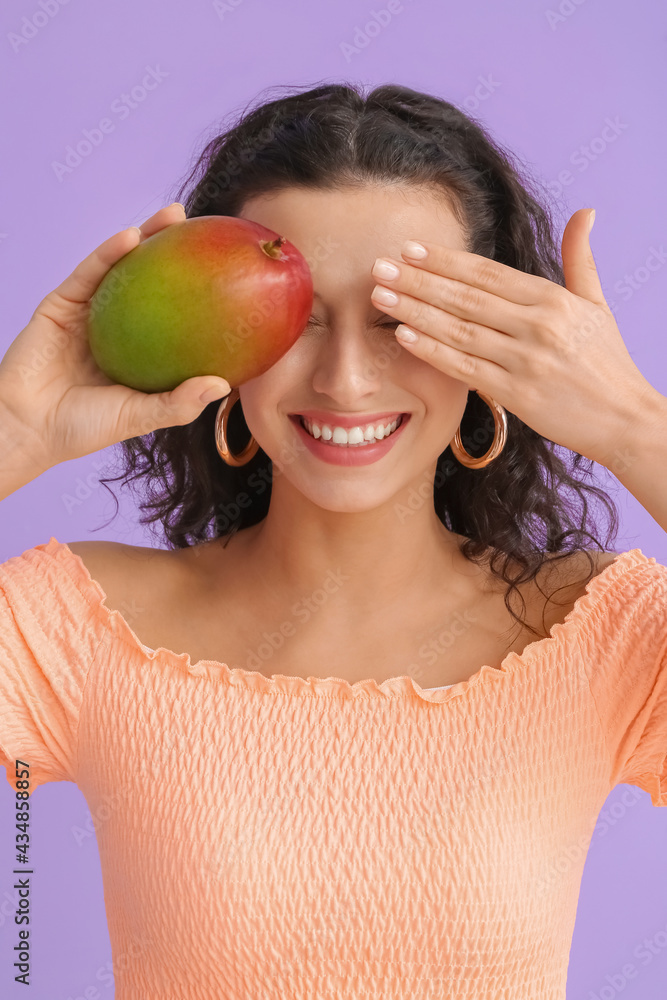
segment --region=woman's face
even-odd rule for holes
[[[313,276],[314,298],[311,322],[286,354],[266,372],[240,386],[240,398],[246,423],[256,440],[291,485],[317,505],[331,511],[354,512],[369,510],[389,501],[406,488],[432,483],[437,459],[452,439],[465,409],[468,386],[408,353],[393,336],[398,321],[378,309],[369,297],[376,281],[370,272],[377,257],[388,257],[400,262],[402,245],[407,239],[424,240],[466,250],[464,234],[444,199],[420,187],[367,185],[333,191],[292,188],[248,199],[239,215],[285,236],[305,256]],[[331,461],[333,449],[338,457],[345,445],[317,443],[313,451],[296,415],[312,410],[325,411],[333,428],[339,417],[350,417],[364,429],[375,414],[407,414],[390,448],[391,436],[373,450],[381,452],[377,460],[360,463],[357,457],[366,445],[345,449],[354,465]]]

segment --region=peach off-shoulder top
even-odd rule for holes
[[[16,759],[29,765],[31,791],[48,781],[75,781],[95,819],[118,1000],[294,1000],[344,998],[495,1000],[564,1000],[568,960],[584,863],[599,811],[615,784],[626,782],[645,790],[655,806],[667,806],[667,568],[635,549],[621,553],[592,580],[567,616],[549,635],[506,657],[500,670],[484,665],[466,681],[427,691],[407,675],[377,681],[261,674],[165,649],[146,650],[120,611],[105,607],[103,590],[69,546],[54,538],[0,564],[0,754],[13,789]]]

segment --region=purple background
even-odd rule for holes
[[[173,201],[191,161],[224,116],[258,97],[263,88],[276,84],[315,86],[324,82],[400,83],[441,96],[478,116],[551,191],[560,235],[567,219],[581,206],[598,209],[591,243],[604,290],[635,363],[656,388],[667,395],[664,337],[665,269],[645,270],[652,248],[666,252],[665,122],[667,11],[658,1],[581,0],[445,3],[434,0],[393,0],[389,19],[387,3],[238,0],[211,2],[41,0],[12,1],[1,10],[3,107],[3,208],[0,230],[4,317],[1,354],[29,320],[39,301],[103,240]],[[582,885],[568,979],[568,998],[650,1000],[663,996],[667,976],[667,809],[654,809],[647,794],[623,784],[611,792],[591,842]],[[32,857],[34,862],[32,998],[111,1000],[110,951],[97,846],[83,795],[73,783],[53,783],[32,797]],[[2,502],[0,562],[54,536],[60,540],[107,539],[140,545],[154,544],[125,493],[119,516],[104,530],[92,532],[114,512],[113,500],[97,480],[111,467],[113,448],[55,467]],[[12,791],[3,773],[0,783],[0,996],[25,997],[13,978]],[[667,565],[667,535],[609,472],[599,478],[617,500],[623,520],[615,549],[637,548]],[[58,179],[52,165],[106,116],[115,128],[73,171]],[[139,85],[150,67],[163,77],[123,118],[114,102]],[[346,56],[345,46],[358,42],[375,13],[387,24]],[[654,943],[648,964],[634,952],[645,941]],[[614,979],[628,962],[635,967],[634,979]],[[613,137],[604,128],[609,119],[618,123]]]

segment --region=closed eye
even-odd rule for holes
[[[381,328],[392,328],[398,326],[400,321],[392,321],[388,322],[375,324]],[[307,322],[307,327],[316,327],[323,328],[324,324],[312,318]]]

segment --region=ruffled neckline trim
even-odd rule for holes
[[[484,664],[468,678],[443,689],[429,690],[421,687],[417,681],[406,675],[388,678],[380,682],[371,677],[352,683],[337,676],[304,678],[280,674],[266,675],[239,667],[232,668],[224,662],[205,659],[192,663],[189,653],[178,653],[161,646],[149,652],[119,611],[105,606],[106,595],[101,585],[93,578],[80,556],[72,551],[67,544],[52,536],[48,542],[35,547],[62,560],[102,624],[115,636],[120,638],[146,660],[169,664],[192,676],[216,677],[227,684],[263,693],[291,695],[312,694],[352,698],[365,697],[417,698],[430,703],[443,703],[490,683],[497,683],[539,658],[556,655],[568,639],[580,629],[602,597],[625,573],[637,566],[656,564],[656,557],[647,557],[639,547],[620,553],[602,571],[591,579],[562,622],[555,623],[546,637],[529,642],[520,653],[509,652],[498,668]]]

